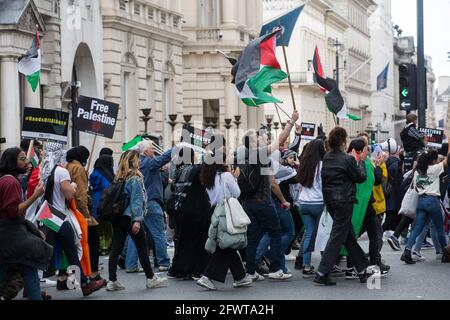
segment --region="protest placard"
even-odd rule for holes
[[[67,144],[68,125],[69,113],[56,110],[43,109],[37,108],[24,108],[23,116],[22,133],[21,135],[23,139],[34,139],[44,141],[57,142],[63,144]]]

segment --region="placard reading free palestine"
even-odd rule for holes
[[[95,98],[83,96],[79,96],[77,107],[73,115],[73,126],[76,130],[112,139],[113,137],[117,120],[119,105],[115,103]]]

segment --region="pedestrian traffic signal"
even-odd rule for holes
[[[400,109],[404,111],[417,110],[417,105],[416,101],[417,101],[416,95],[417,91],[416,89],[417,85],[416,76],[417,78],[416,65],[412,64],[403,64],[399,66],[399,77],[400,99]]]

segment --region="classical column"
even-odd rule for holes
[[[15,56],[5,56],[0,58],[0,133],[0,137],[6,137],[6,144],[1,145],[2,150],[8,147],[19,146],[20,142],[21,125],[20,112],[19,76],[17,64],[19,59]]]
[[[222,21],[222,25],[227,26],[234,26],[238,24],[238,4],[237,0],[221,0],[221,7],[222,15],[221,13]]]
[[[232,79],[233,79],[231,75],[227,75],[223,77],[225,82],[225,118],[233,118],[235,114],[236,116],[238,113],[238,97],[236,92],[235,85],[231,83]]]

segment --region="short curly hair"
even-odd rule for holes
[[[330,133],[329,135],[328,142],[331,149],[339,149],[343,144],[346,140],[348,136],[346,131],[344,128],[340,127],[335,127]]]

